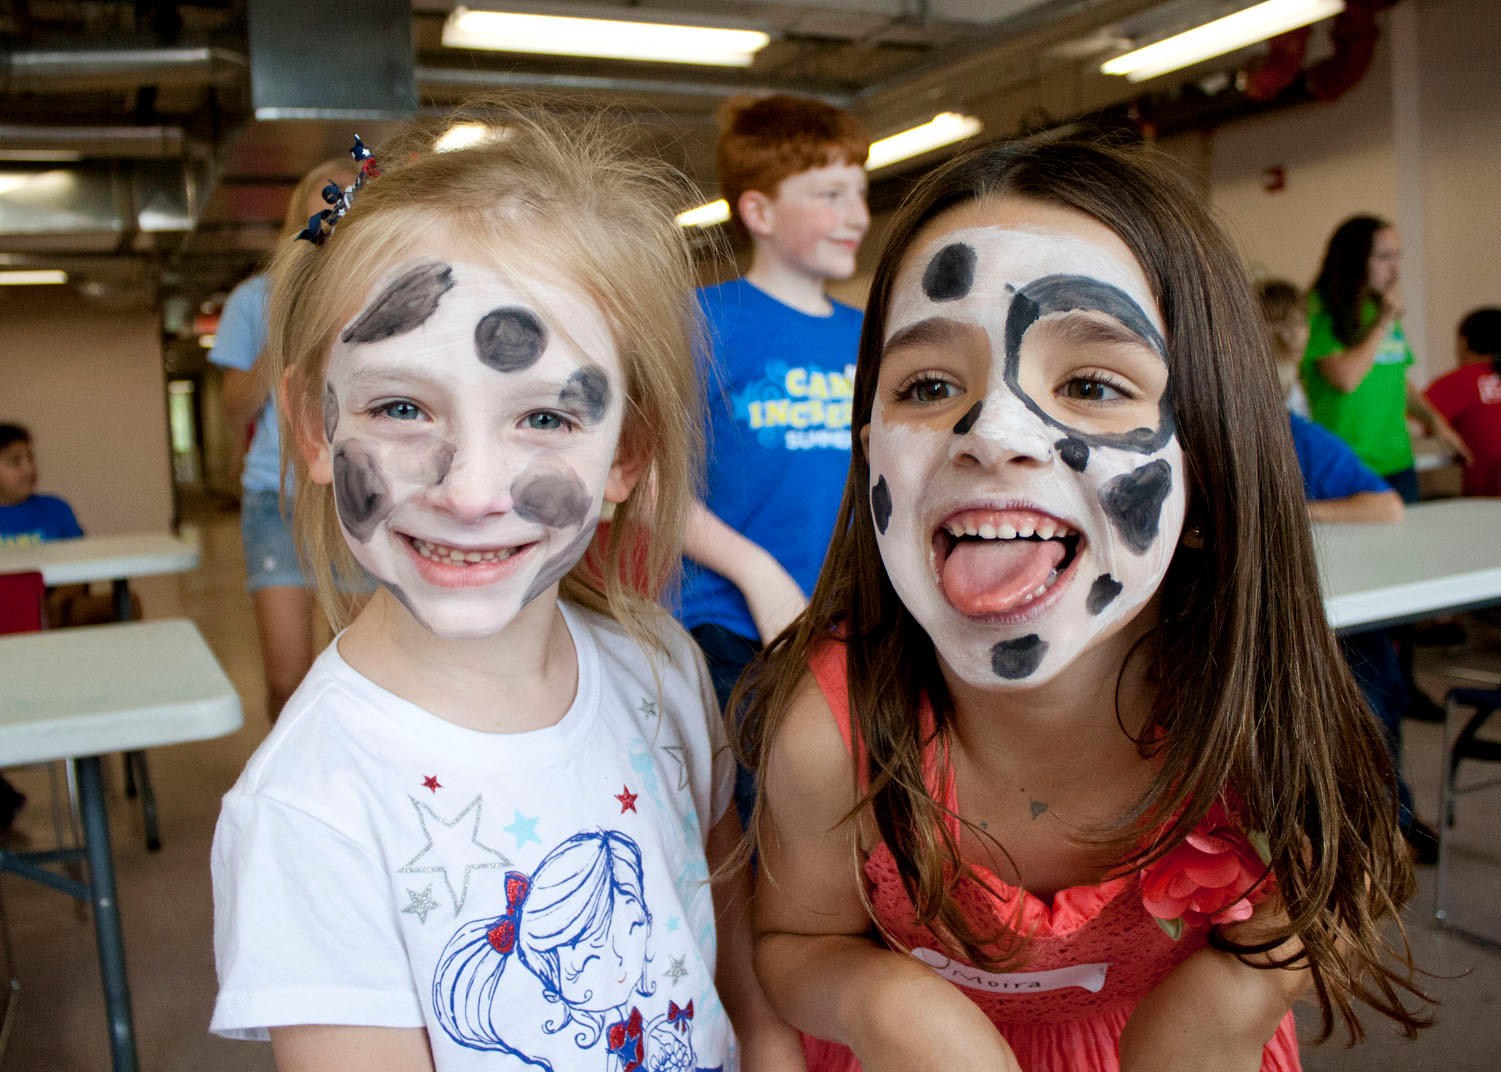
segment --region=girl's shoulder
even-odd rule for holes
[[[559,601],[580,654],[580,673],[587,673],[592,666],[605,682],[628,682],[634,687],[661,693],[665,696],[701,696],[708,687],[708,674],[702,653],[685,629],[666,612],[656,613],[642,623],[646,633],[639,638],[613,618],[565,602]]]

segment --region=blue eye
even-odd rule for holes
[[[571,427],[571,422],[561,415],[553,411],[543,410],[528,414],[525,418],[526,426],[531,429],[542,431],[565,430]]]
[[[423,412],[416,404],[406,400],[396,400],[376,407],[375,412],[383,416],[399,420],[417,420],[423,416]]]

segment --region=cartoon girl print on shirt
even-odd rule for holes
[[[452,937],[438,958],[431,997],[440,1025],[453,1040],[468,1048],[506,1053],[540,1069],[579,1067],[566,1051],[543,1055],[568,1028],[572,1045],[582,1050],[602,1049],[610,1072],[695,1070],[691,1031],[693,1008],[670,1002],[666,1013],[647,1019],[639,1010],[639,999],[653,997],[657,986],[648,977],[652,917],[645,899],[641,853],[635,841],[618,831],[596,830],[577,833],[548,853],[530,876],[514,871],[507,873],[505,914],[466,922]],[[539,1024],[525,1022],[525,1010],[541,1008],[535,1000],[539,985],[541,999],[559,1010]]]

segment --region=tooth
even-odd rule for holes
[[[1033,536],[1035,531],[1034,526],[1030,523],[1024,522],[1017,530],[1017,535],[1022,538],[1029,538]]]
[[[979,525],[978,534],[982,539],[988,540],[992,540],[996,538],[996,530],[994,526],[988,523]]]
[[[1014,539],[1017,535],[1017,530],[1011,525],[1007,523],[1002,523],[997,530],[998,534],[1001,539]]]
[[[1037,526],[1036,535],[1040,538],[1045,540],[1053,538],[1055,531],[1054,527],[1051,523],[1043,522]]]
[[[463,556],[466,561],[472,563],[479,563],[483,558],[482,553],[470,551]]]
[[[966,536],[978,536],[978,530],[974,527],[966,525],[964,530]]]
[[[957,523],[951,521],[944,524],[945,531],[952,536],[959,537],[964,534],[963,527]]]
[[[1029,598],[1035,598],[1042,595],[1046,592],[1047,588],[1046,584],[1041,584],[1031,594]]]

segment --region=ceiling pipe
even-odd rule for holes
[[[224,49],[209,47],[162,47],[104,46],[61,49],[0,49],[0,92],[35,91],[55,93],[84,92],[100,90],[133,90],[145,84],[161,87],[190,87],[239,81],[247,77],[246,57]]]
[[[458,89],[468,91],[491,89],[528,89],[691,97],[727,98],[740,94],[758,95],[792,93],[815,98],[840,107],[848,107],[853,99],[852,93],[811,89],[804,84],[792,85],[731,80],[682,80],[535,72],[428,66],[418,66],[414,73],[419,89]]]
[[[184,149],[184,131],[178,126],[87,126],[20,124],[0,124],[0,153],[55,150],[64,153],[75,153],[82,157],[96,157],[146,159],[180,157]]]

